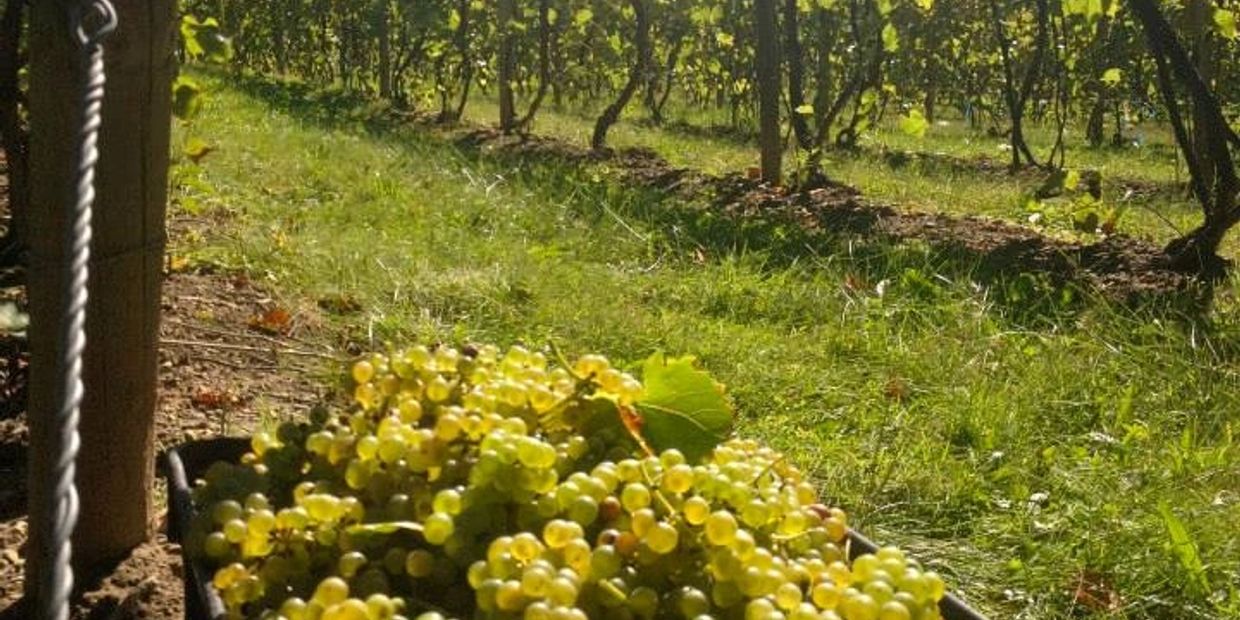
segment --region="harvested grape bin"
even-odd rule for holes
[[[880,548],[848,527],[843,511],[820,504],[816,490],[782,455],[753,441],[730,438],[731,413],[720,386],[688,358],[653,356],[642,365],[641,382],[592,354],[571,363],[518,347],[502,352],[494,348],[416,348],[364,358],[352,368],[353,404],[345,408],[317,407],[305,419],[243,437],[191,442],[166,452],[173,535],[185,549],[186,617],[196,620],[248,617],[291,620],[441,620],[445,618],[604,619],[718,618],[823,620],[976,619],[982,617],[947,592],[942,579],[893,547]]]

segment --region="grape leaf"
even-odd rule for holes
[[[917,110],[911,110],[907,116],[901,118],[899,124],[901,131],[908,135],[919,138],[924,137],[930,124],[921,112]]]
[[[173,84],[172,112],[175,117],[184,121],[191,119],[199,110],[202,103],[201,98],[202,88],[193,80],[184,76],[179,76]]]
[[[641,433],[654,450],[678,449],[692,462],[698,461],[729,435],[733,420],[733,411],[723,393],[723,388],[707,373],[696,368],[692,356],[669,359],[659,351],[643,362],[642,379],[645,390],[636,407],[642,419]]]

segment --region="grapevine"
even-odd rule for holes
[[[193,555],[214,570],[212,581],[232,617],[279,620],[439,620],[448,618],[605,619],[890,620],[938,618],[944,581],[894,547],[848,561],[846,513],[820,503],[816,488],[779,453],[752,440],[727,438],[697,459],[643,435],[644,384],[596,354],[568,362],[524,349],[420,347],[365,357],[351,368],[352,404],[343,410],[316,408],[306,420],[255,433],[241,463],[215,463],[193,490],[198,513],[186,544]]]

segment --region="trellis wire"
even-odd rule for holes
[[[88,294],[88,267],[92,234],[91,219],[95,195],[94,182],[98,153],[97,145],[105,80],[102,40],[117,27],[115,8],[106,0],[83,0],[69,7],[69,30],[80,49],[80,82],[77,92],[79,114],[75,147],[73,201],[67,206],[68,226],[64,247],[68,250],[62,265],[63,300],[57,343],[57,375],[60,380],[49,449],[54,461],[48,479],[50,504],[46,513],[52,519],[44,545],[39,587],[39,614],[45,620],[67,620],[74,582],[71,539],[78,517],[78,497],[75,485],[75,463],[80,443],[78,432],[79,411],[83,393],[82,375],[82,356],[85,345],[85,317]]]

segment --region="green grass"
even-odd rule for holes
[[[658,195],[608,181],[606,175],[545,163],[478,158],[410,128],[366,132],[347,108],[292,102],[281,87],[198,76],[210,93],[192,132],[219,148],[199,166],[183,164],[177,175],[180,216],[188,209],[213,224],[173,243],[173,252],[248,272],[291,304],[307,305],[323,295],[349,293],[363,305],[361,314],[327,318],[329,335],[378,347],[387,341],[554,342],[570,353],[598,351],[627,366],[657,349],[695,355],[726,384],[739,412],[739,433],[769,441],[811,472],[826,497],[850,510],[858,527],[880,541],[901,544],[941,571],[970,602],[997,618],[1066,618],[1089,614],[1070,595],[1083,575],[1101,575],[1122,597],[1121,618],[1240,618],[1240,449],[1233,436],[1240,414],[1240,316],[1226,298],[1210,317],[1189,319],[1154,310],[1123,310],[1089,298],[1060,306],[1059,291],[1000,283],[988,288],[972,284],[966,267],[918,247],[807,248],[795,234],[759,227],[741,229]],[[730,145],[660,133],[660,145],[680,144],[697,163],[730,158]],[[1182,523],[1192,546],[1173,546],[1168,523]],[[1204,568],[1194,575],[1176,552],[1192,548]],[[640,127],[621,125],[616,142],[647,136]]]

